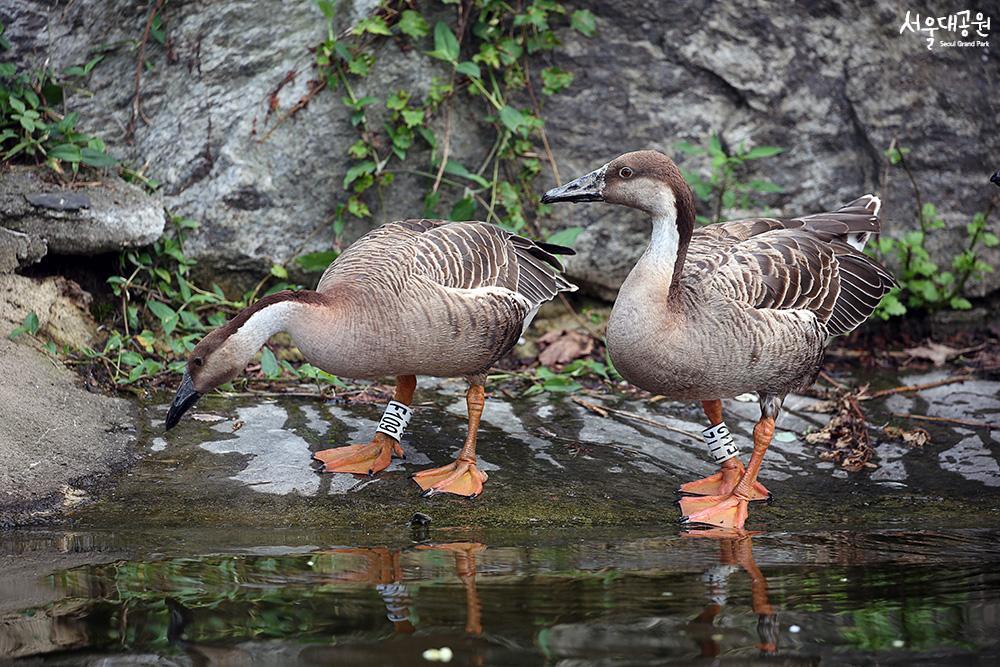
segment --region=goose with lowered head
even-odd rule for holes
[[[373,474],[387,468],[393,455],[403,456],[400,440],[411,414],[410,407],[418,375],[466,378],[470,384],[467,394],[468,434],[454,463],[413,475],[427,496],[441,491],[471,497],[480,494],[488,476],[477,468],[476,445],[479,422],[485,403],[484,377],[489,368],[514,346],[543,302],[576,288],[564,279],[557,255],[574,253],[570,248],[525,239],[488,223],[408,220],[382,225],[355,242],[328,267],[315,290],[285,291],[264,297],[203,338],[191,352],[187,367],[165,421],[170,430],[201,395],[235,378],[273,334],[286,331],[309,363],[334,375],[351,378],[396,377],[395,392],[370,442],[315,452],[325,472]]]

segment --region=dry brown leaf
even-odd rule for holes
[[[884,435],[888,438],[901,441],[909,447],[921,447],[931,441],[931,437],[928,431],[922,428],[906,429],[892,426],[888,426],[883,429]]]
[[[564,329],[547,333],[538,340],[539,346],[543,348],[538,357],[541,364],[550,367],[565,364],[588,355],[594,350],[594,341],[590,335],[576,331]]]
[[[813,413],[826,414],[835,412],[838,408],[838,401],[834,400],[820,400],[802,408],[802,411]]]
[[[961,350],[929,340],[924,345],[918,346],[904,350],[905,353],[914,359],[920,359],[931,361],[934,366],[942,366],[949,360],[959,355]]]

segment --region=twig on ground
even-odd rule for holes
[[[863,394],[858,396],[858,400],[870,400],[900,393],[904,393],[920,391],[950,384],[969,381],[974,378],[970,375],[960,375],[933,382],[916,385],[906,385],[878,391],[871,394]]]
[[[993,423],[955,418],[910,414],[912,413],[898,413],[892,412],[892,416],[900,418],[962,425],[977,428],[984,428],[992,430],[1000,429],[1000,423]]]
[[[688,431],[674,427],[659,421],[645,417],[636,413],[600,405],[586,401],[574,397],[572,401],[602,417],[606,417],[610,414],[621,416],[636,421],[662,429],[678,433],[699,440],[703,439],[699,433]]]
[[[831,376],[825,371],[821,370],[819,373],[819,377],[827,383],[836,388],[841,389],[846,389],[847,385],[835,379]]]

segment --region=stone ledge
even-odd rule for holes
[[[0,227],[0,274],[8,273],[37,262],[47,253],[47,245],[43,239],[31,236],[18,231]]]
[[[164,228],[165,217],[162,199],[159,195],[149,195],[138,187],[117,178],[108,178],[68,187],[51,179],[44,168],[14,167],[0,172],[0,219],[9,228],[46,243],[50,253],[74,255],[91,255],[150,244],[159,238]]]

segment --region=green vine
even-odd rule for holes
[[[916,227],[895,238],[884,236],[878,239],[871,254],[884,261],[891,260],[898,268],[897,273],[898,287],[884,297],[874,315],[883,319],[903,315],[912,309],[934,311],[944,308],[966,310],[972,307],[967,294],[968,283],[981,279],[994,269],[980,257],[981,249],[995,247],[1000,243],[1000,238],[987,228],[987,221],[993,209],[992,201],[985,212],[977,212],[966,226],[965,247],[948,262],[949,268],[941,269],[940,260],[935,260],[925,245],[927,237],[946,226],[934,204],[923,200],[920,188],[906,160],[909,148],[898,146],[894,141],[885,152],[887,167],[882,190],[886,189],[890,168],[897,168],[903,171],[912,188],[916,209]]]
[[[102,139],[77,131],[78,113],[65,110],[66,88],[86,78],[104,56],[97,55],[85,64],[68,68],[59,76],[47,68],[32,72],[21,71],[12,62],[0,62],[0,158],[3,162],[14,161],[30,164],[45,164],[58,174],[64,174],[67,167],[74,176],[82,166],[99,168],[117,166],[117,161],[108,154]],[[9,50],[11,46],[4,36],[5,27],[0,23],[0,53]]]
[[[398,174],[416,175],[427,181],[423,215],[458,220],[482,218],[516,232],[543,235],[535,220],[539,208],[533,182],[546,162],[558,181],[558,169],[548,144],[541,110],[544,99],[571,86],[573,74],[552,66],[533,73],[531,56],[560,46],[555,30],[566,25],[589,37],[595,33],[595,17],[587,10],[569,11],[562,2],[537,0],[514,5],[495,0],[432,3],[423,13],[414,2],[387,1],[343,34],[334,31],[334,3],[330,0],[315,0],[327,23],[327,38],[314,49],[318,79],[310,91],[310,97],[323,87],[341,93],[341,102],[352,111],[351,121],[359,137],[347,152],[352,161],[341,184],[347,196],[335,211],[333,233],[339,239],[348,217],[371,218],[370,195],[390,186]],[[376,67],[375,44],[392,38],[402,50],[415,50],[446,65],[447,74],[434,77],[425,93],[396,89],[381,97],[356,94],[357,84]],[[486,158],[479,166],[462,164],[451,152],[452,113],[456,104],[478,110],[478,121],[492,132],[493,142]],[[334,255],[328,252],[298,257],[298,263],[306,269],[321,270]],[[431,151],[428,165],[414,167],[410,157],[418,148]],[[580,229],[561,230],[554,240],[571,242]],[[451,20],[430,21],[429,12],[452,12]],[[443,115],[444,133],[435,132],[430,121]],[[442,211],[444,189],[453,203],[447,211]]]
[[[712,213],[708,216],[699,213],[696,220],[703,224],[721,223],[727,210],[738,209],[746,210],[762,207],[755,195],[783,192],[780,186],[768,180],[762,179],[743,180],[742,176],[749,162],[778,155],[783,152],[783,148],[765,145],[750,147],[744,142],[732,148],[724,146],[718,134],[711,133],[705,146],[683,142],[677,144],[676,149],[686,155],[709,160],[708,174],[681,167],[682,174],[696,196]]]

